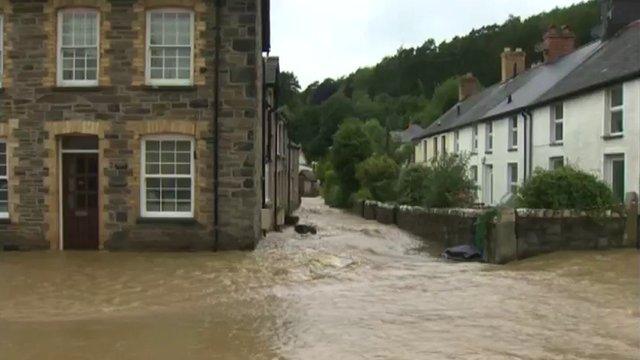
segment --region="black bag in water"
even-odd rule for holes
[[[473,245],[462,245],[443,250],[442,257],[445,259],[453,261],[463,261],[467,262],[472,261],[482,261],[482,255],[480,251]]]

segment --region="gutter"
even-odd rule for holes
[[[220,62],[221,40],[221,22],[222,0],[216,0],[214,8],[215,28],[215,39],[214,72],[215,76],[214,85],[214,116],[213,120],[214,152],[214,178],[213,182],[214,192],[214,243],[213,251],[218,251],[219,243],[219,183],[219,133],[220,91]]]

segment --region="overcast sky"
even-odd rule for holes
[[[350,73],[360,67],[377,64],[384,56],[394,54],[400,46],[410,47],[421,45],[427,38],[435,38],[437,43],[468,32],[484,25],[504,22],[510,14],[525,17],[559,6],[563,7],[582,1],[576,0],[272,0],[272,55],[280,57],[282,70],[295,72],[303,88],[312,82],[330,77],[336,78]]]

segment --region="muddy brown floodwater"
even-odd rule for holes
[[[632,250],[601,252],[573,252],[552,254],[501,267],[482,264],[450,264],[418,249],[424,246],[415,238],[395,228],[374,223],[325,207],[319,199],[310,199],[299,212],[304,222],[317,224],[320,232],[315,236],[298,236],[290,230],[269,236],[254,253],[215,253],[170,254],[42,252],[20,253],[0,253],[0,359],[464,359],[638,359],[640,355],[640,287],[638,283],[638,253]]]

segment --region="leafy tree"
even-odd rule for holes
[[[428,185],[429,171],[428,167],[421,164],[412,164],[402,169],[396,185],[397,198],[397,202],[404,205],[417,206],[423,206],[426,202],[426,190]]]
[[[298,79],[294,73],[284,71],[279,74],[278,83],[278,95],[280,104],[288,105],[291,108],[295,108],[300,105],[299,102],[299,95],[301,88]]]
[[[361,189],[366,189],[371,195],[372,199],[383,202],[394,201],[396,197],[394,191],[395,183],[399,171],[399,167],[393,159],[386,155],[382,154],[375,154],[356,166],[356,177],[360,183]]]
[[[330,156],[332,167],[336,175],[340,190],[336,190],[336,203],[331,205],[342,207],[347,206],[350,195],[358,190],[359,184],[356,178],[356,165],[368,158],[372,153],[369,140],[368,140],[364,131],[362,125],[359,121],[351,119],[344,122],[333,137],[333,146]]]
[[[609,187],[595,176],[570,166],[566,166],[552,171],[548,170],[536,169],[533,176],[520,188],[518,194],[519,206],[528,208],[551,209],[562,209],[595,210],[611,207],[614,203],[614,197]]]

